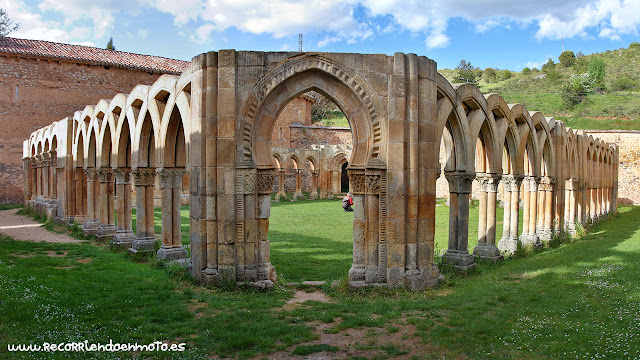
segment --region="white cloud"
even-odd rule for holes
[[[144,39],[148,37],[150,33],[150,30],[148,29],[140,29],[139,28],[138,33],[139,38]]]
[[[426,44],[428,48],[432,48],[445,47],[449,45],[450,41],[449,37],[446,35],[442,33],[438,34],[429,35],[425,41]]]

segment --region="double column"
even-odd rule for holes
[[[541,243],[536,231],[538,207],[538,192],[539,178],[532,176],[528,176],[524,178],[523,200],[523,232],[520,238],[522,245],[530,245],[539,246]]]
[[[100,224],[99,213],[100,215],[99,200],[99,192],[100,190],[98,178],[98,171],[94,168],[88,168],[84,170],[86,177],[86,196],[87,218],[83,226],[83,232],[85,236],[95,235]]]
[[[99,187],[100,191],[99,192],[100,224],[97,230],[97,238],[105,240],[111,240],[116,232],[115,219],[115,212],[114,205],[115,207],[114,194],[114,177],[113,170],[109,168],[101,168],[98,171]]]
[[[156,172],[154,168],[139,168],[133,172],[135,181],[136,195],[136,228],[137,232],[136,237],[130,249],[131,252],[148,251],[153,251],[155,242],[154,223],[154,183]]]
[[[502,177],[503,189],[504,217],[503,220],[503,235],[498,244],[498,249],[502,251],[512,253],[517,250],[519,242],[518,230],[520,213],[519,212],[520,189],[523,179],[522,175],[505,175]]]
[[[539,195],[538,208],[537,233],[540,240],[545,241],[550,241],[553,233],[553,222],[552,218],[553,214],[552,208],[553,194],[555,179],[546,176],[541,178],[538,191]]]
[[[292,198],[292,201],[300,200],[304,200],[304,196],[302,192],[302,170],[300,169],[295,169],[295,191]]]
[[[475,174],[469,173],[444,173],[449,184],[450,200],[449,229],[449,236],[448,249],[442,258],[442,263],[451,265],[455,268],[465,270],[474,266],[473,255],[469,254],[468,249],[469,198],[469,195],[471,191],[473,179],[475,178]]]
[[[310,198],[313,199],[317,199],[319,198],[318,189],[318,170],[313,170],[311,174],[311,187]]]
[[[180,212],[181,198],[182,180],[186,171],[182,168],[164,168],[157,171],[160,181],[160,185],[162,193],[162,245],[157,254],[157,259],[170,260],[184,259],[187,258],[187,252],[182,245],[181,228],[181,219]]]
[[[285,190],[285,170],[282,168],[278,169],[276,169],[278,176],[278,189],[277,193],[275,197],[275,201],[280,201],[280,200],[285,198],[286,195]]]
[[[478,258],[491,260],[495,262],[503,258],[498,248],[495,243],[496,229],[496,211],[497,189],[500,177],[492,175],[479,177],[478,180],[480,186],[479,201],[479,215],[478,238],[478,245],[474,248],[473,255]]]
[[[136,237],[132,229],[132,207],[131,184],[131,172],[129,168],[119,168],[115,170],[115,188],[116,198],[115,205],[117,217],[116,231],[112,245],[123,248],[131,248]]]
[[[579,220],[581,215],[577,213],[578,207],[578,196],[580,192],[580,185],[578,180],[570,179],[565,182],[565,228],[570,234],[575,235],[576,233],[576,216]]]

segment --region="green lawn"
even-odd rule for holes
[[[325,350],[332,356],[378,358],[393,358],[400,354],[431,359],[454,358],[481,359],[495,358],[520,359],[600,358],[621,359],[640,357],[640,284],[637,280],[640,267],[640,207],[620,207],[620,215],[595,226],[580,240],[506,260],[500,264],[479,266],[465,276],[447,275],[446,283],[437,289],[418,293],[377,289],[350,292],[341,287],[324,289],[331,303],[307,302],[300,305],[285,305],[294,292],[279,282],[272,291],[264,292],[230,287],[210,288],[193,285],[179,266],[164,267],[153,260],[145,263],[132,262],[127,256],[87,242],[80,244],[54,244],[19,242],[0,235],[0,358],[171,358],[238,357],[304,354]],[[7,353],[7,344],[77,341],[86,340],[93,342],[132,342],[147,343],[157,340],[188,344],[186,353],[81,354],[73,353],[30,354]],[[273,233],[279,228],[305,211],[295,211],[296,207],[333,206],[330,202],[307,202],[274,204]],[[321,216],[302,227],[320,229],[291,232],[321,242],[319,233],[334,228]],[[273,263],[282,273],[286,267],[277,260],[277,241],[273,239]],[[305,255],[298,255],[291,262],[301,269],[306,268]],[[345,215],[346,224],[351,216],[336,209],[335,216]],[[287,210],[279,222],[277,212]],[[329,250],[325,254],[338,254],[339,250]]]

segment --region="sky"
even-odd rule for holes
[[[462,58],[481,68],[491,67],[518,71],[525,67],[540,67],[551,57],[557,62],[562,49],[588,54],[626,47],[632,42],[640,41],[640,0],[436,0],[430,1],[406,0],[153,0],[0,0],[0,5],[14,21],[21,24],[20,29],[10,35],[14,37],[104,47],[112,36],[116,50],[187,60],[203,52],[225,49],[265,51],[298,51],[298,34],[303,34],[303,51],[334,52],[381,53],[391,55],[396,52],[413,53],[435,60],[440,68],[454,68]]]

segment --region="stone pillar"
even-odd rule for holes
[[[23,161],[23,172],[24,194],[24,206],[28,208],[28,203],[31,198],[32,194],[32,174],[31,159],[28,157],[26,157],[22,159]]]
[[[42,197],[44,193],[43,190],[43,169],[44,161],[43,156],[44,155],[40,154],[36,156],[36,164],[37,168],[36,177],[36,199],[37,201],[38,197]]]
[[[522,244],[530,244],[538,247],[540,244],[538,236],[536,232],[536,225],[538,209],[537,203],[538,193],[537,191],[539,179],[532,176],[525,177],[525,183],[524,196],[523,233],[520,237]]]
[[[83,224],[87,218],[86,199],[86,181],[84,171],[82,168],[77,168],[74,170],[75,198],[75,213],[74,220],[79,224]]]
[[[154,226],[154,189],[155,169],[151,168],[139,168],[133,172],[135,180],[136,194],[136,224],[137,231],[136,238],[129,250],[130,252],[149,251],[154,250],[155,239]]]
[[[83,225],[83,232],[85,236],[91,236],[96,235],[98,227],[100,226],[99,211],[99,188],[98,173],[95,168],[88,168],[84,170],[86,177],[86,191],[87,217]]]
[[[38,189],[37,188],[38,181],[37,166],[37,159],[35,156],[30,158],[31,172],[31,195],[30,200],[36,200],[37,194]]]
[[[278,173],[278,181],[279,179],[278,186],[278,191],[275,197],[275,201],[280,201],[280,200],[285,198],[286,196],[284,184],[285,182],[285,170],[282,168],[276,170]]]
[[[539,218],[537,229],[538,237],[543,241],[550,241],[553,233],[553,195],[555,179],[548,177],[543,177],[540,182],[539,189],[540,197],[539,201],[540,203],[539,207],[543,212],[538,214]]]
[[[49,198],[50,194],[49,192],[50,188],[49,186],[50,174],[50,152],[46,152],[42,154],[42,175],[41,173],[42,179],[42,194],[44,198]]]
[[[122,248],[131,248],[136,237],[132,229],[132,207],[131,184],[131,173],[129,168],[117,168],[115,171],[115,178],[116,194],[115,205],[117,216],[116,215],[117,224],[115,233],[112,244],[117,247]]]
[[[513,175],[510,180],[511,199],[510,212],[511,210],[509,230],[510,230],[509,241],[503,245],[505,246],[499,249],[511,252],[515,251],[520,243],[520,239],[518,234],[519,226],[519,219],[520,215],[519,211],[520,193],[520,188],[524,177],[520,175]]]
[[[510,239],[511,196],[512,192],[511,189],[513,181],[513,175],[506,175],[502,177],[503,193],[502,199],[504,204],[503,219],[503,233],[501,238],[498,243],[498,248],[500,251],[511,252],[515,251],[517,248],[517,243],[511,244]]]
[[[168,260],[178,260],[187,258],[187,252],[182,245],[180,205],[182,180],[186,171],[182,168],[167,168],[156,170],[160,179],[160,185],[162,193],[161,203],[162,201],[162,245],[157,254],[157,259]]]
[[[99,197],[98,195],[100,212],[99,211],[100,223],[96,231],[97,238],[103,241],[111,241],[116,231],[114,210],[114,177],[113,170],[109,168],[101,168],[98,170],[99,188]]]
[[[468,269],[474,266],[473,257],[468,251],[468,232],[469,210],[469,195],[475,174],[465,173],[444,173],[449,184],[450,200],[449,231],[449,238],[448,249],[442,258],[442,263],[450,265],[457,269],[464,270]]]
[[[51,149],[50,154],[50,167],[51,171],[50,180],[50,197],[53,199],[57,199],[58,195],[58,176],[57,172],[58,164],[57,151]]]
[[[592,179],[590,187],[588,191],[589,191],[589,214],[591,221],[591,223],[595,223],[597,222],[596,201],[596,190],[593,184],[593,179]]]
[[[318,170],[314,170],[311,174],[311,189],[310,198],[313,199],[317,199],[319,198],[318,189]]]
[[[292,201],[303,200],[304,200],[304,196],[302,192],[302,174],[301,169],[296,169],[295,172],[295,191],[292,198]]]
[[[480,203],[479,207],[480,211],[478,238],[478,244],[474,249],[473,253],[474,257],[488,260],[495,262],[503,258],[498,248],[495,243],[496,227],[496,207],[497,187],[501,177],[488,176],[479,179],[480,187]]]

